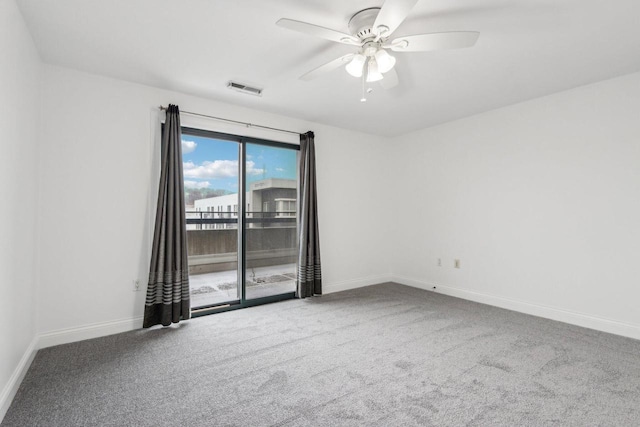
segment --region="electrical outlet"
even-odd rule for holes
[[[140,280],[136,279],[134,279],[133,282],[133,291],[135,292],[140,291]]]
[[[460,269],[461,268],[460,264],[460,260],[458,259],[454,259],[454,268]]]
[[[438,258],[437,261],[437,266],[440,267],[442,266],[442,263],[441,258]]]

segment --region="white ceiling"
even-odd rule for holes
[[[355,48],[290,31],[274,24],[281,17],[300,20],[348,33],[347,23],[352,14],[367,7],[381,6],[384,0],[158,0],[17,0],[40,52],[45,62],[331,125],[387,136],[396,135],[619,75],[640,71],[640,0],[420,0],[395,35],[461,30],[481,31],[476,47],[452,51],[396,54],[400,86],[388,91],[376,88],[366,103],[360,103],[361,83],[341,69],[309,83],[298,80],[298,76]],[[265,88],[262,98],[241,94],[225,87],[231,79]]]

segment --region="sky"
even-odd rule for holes
[[[238,143],[210,138],[190,135],[182,135],[183,168],[185,187],[194,188],[222,189],[229,193],[236,193],[238,189]],[[247,183],[267,178],[296,179],[296,163],[297,150],[265,146],[257,144],[246,143],[246,161]]]

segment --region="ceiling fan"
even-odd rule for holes
[[[398,78],[394,68],[397,59],[387,52],[420,52],[470,47],[475,44],[479,36],[479,32],[471,31],[457,31],[403,36],[391,39],[391,35],[405,19],[418,0],[386,0],[382,7],[367,8],[354,14],[347,25],[351,35],[305,22],[284,18],[275,22],[279,26],[332,41],[358,47],[356,52],[344,55],[316,68],[301,76],[301,80],[311,80],[344,65],[349,74],[363,80],[363,92],[365,83],[380,81],[383,88],[388,89],[398,85]],[[362,101],[367,101],[363,93]]]

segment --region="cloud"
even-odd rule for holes
[[[266,169],[255,168],[255,163],[252,161],[247,161],[246,164],[247,175],[259,175],[265,173],[266,173]]]
[[[185,180],[183,185],[187,188],[196,188],[194,189],[203,188],[209,188],[210,184],[208,181],[201,181]]]
[[[184,177],[188,178],[205,179],[213,179],[237,177],[238,171],[238,160],[217,160],[212,162],[206,161],[199,165],[195,164],[192,162],[183,162],[183,169]],[[246,163],[247,175],[259,175],[263,173],[264,169],[256,169],[254,161],[247,161]]]
[[[199,165],[197,165],[192,162],[184,162],[183,164],[184,176],[190,178],[208,179],[236,177],[237,176],[238,162],[229,160],[218,160],[214,161],[206,161]]]
[[[195,151],[197,144],[195,141],[183,140],[181,141],[182,149],[182,153],[185,154]]]
[[[285,169],[283,168],[277,167],[276,170],[278,172],[285,172]]]

